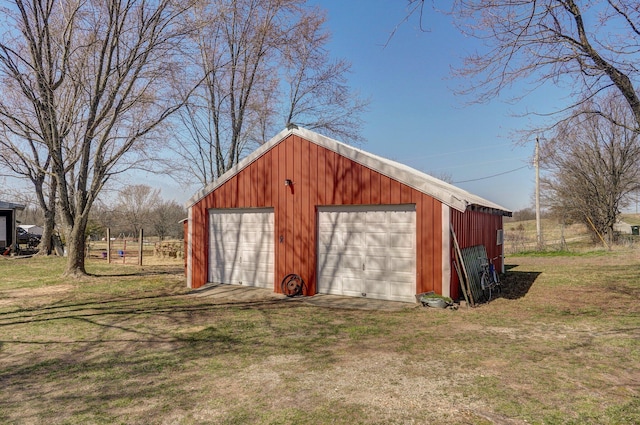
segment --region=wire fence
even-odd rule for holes
[[[141,244],[139,239],[113,238],[108,242],[104,237],[103,240],[95,241],[89,241],[86,246],[86,257],[91,259],[102,260],[115,264],[120,264],[143,265],[146,259],[171,258],[179,259],[184,257],[183,241],[176,240],[166,241],[156,241],[143,239]]]
[[[566,225],[545,223],[542,229],[542,250],[549,250],[564,251],[584,247],[592,247],[597,241],[594,242],[592,233],[588,232],[585,226],[581,224]],[[505,223],[504,228],[504,248],[505,254],[511,254],[538,250],[537,231],[535,227],[527,226],[521,224]],[[633,246],[640,243],[640,236],[628,234],[618,234],[616,238],[615,245],[620,246]]]

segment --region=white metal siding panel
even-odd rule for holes
[[[318,292],[338,295],[363,296],[379,299],[414,302],[416,290],[416,222],[415,205],[393,205],[389,206],[359,206],[319,207],[318,219]]]
[[[274,215],[272,209],[213,209],[209,211],[210,222],[209,270],[208,281],[217,283],[238,284],[273,289],[274,263]]]

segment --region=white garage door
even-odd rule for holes
[[[209,211],[210,222],[209,275],[208,281],[216,283],[239,284],[274,289],[274,215],[272,209],[213,209]]]
[[[318,292],[323,293],[410,302],[415,302],[416,284],[416,222],[415,205],[320,207],[318,215],[318,262]]]

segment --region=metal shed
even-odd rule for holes
[[[4,254],[7,253],[8,249],[15,245],[17,241],[16,228],[16,210],[23,210],[26,206],[18,204],[0,201],[0,254]]]
[[[188,287],[197,288],[210,282],[265,287],[280,293],[280,281],[290,273],[297,273],[305,282],[304,295],[324,293],[413,302],[416,294],[431,291],[454,298],[459,298],[458,280],[452,267],[453,254],[450,228],[455,229],[461,247],[483,244],[492,258],[501,254],[502,217],[512,213],[496,204],[419,171],[302,128],[289,128],[281,132],[207,187],[197,193],[187,202],[188,220],[185,230]]]

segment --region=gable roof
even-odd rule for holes
[[[255,161],[269,150],[291,135],[296,135],[312,143],[325,148],[388,177],[398,181],[414,189],[426,194],[455,209],[462,212],[469,210],[483,210],[502,215],[511,216],[512,212],[501,206],[434,177],[405,165],[373,154],[322,135],[313,131],[298,127],[292,126],[282,131],[242,160],[238,164],[191,197],[184,205],[188,208],[193,205]]]

